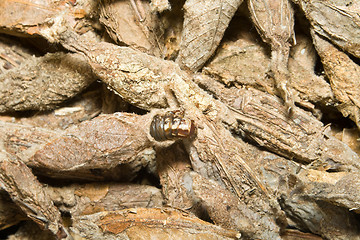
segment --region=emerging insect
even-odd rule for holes
[[[179,110],[169,111],[162,115],[155,115],[150,126],[150,135],[157,141],[175,140],[176,139],[188,138],[194,135],[196,131],[196,127],[193,120],[187,119],[189,118],[184,118],[183,112]]]

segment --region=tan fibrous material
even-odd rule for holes
[[[294,37],[294,11],[290,0],[280,0],[276,1],[268,0],[248,0],[248,6],[252,20],[264,42],[268,43],[271,48],[271,55],[270,72],[282,97],[290,112],[294,106],[294,102],[293,95],[288,86],[289,76],[288,63],[290,47]]]
[[[122,1],[106,0],[100,2],[100,21],[105,27],[111,38],[120,45],[126,45],[130,47],[161,58],[163,48],[163,44],[161,38],[163,30],[158,15],[151,10],[151,3],[144,1],[132,1],[136,4],[132,6],[131,1]]]
[[[9,112],[27,110],[47,110],[54,109],[66,100],[73,97],[78,94],[92,83],[96,79],[92,73],[83,56],[76,54],[57,53],[53,54],[50,53],[42,57],[31,57],[25,60],[21,65],[9,70],[0,76],[0,112]]]
[[[305,14],[315,32],[321,36],[326,38],[345,51],[360,59],[360,30],[359,26],[360,22],[359,16],[360,10],[360,3],[357,1],[335,0],[320,1],[318,0],[292,0],[298,4]]]
[[[229,23],[235,12],[243,1],[244,0],[228,0],[224,1],[220,0],[203,1],[195,0],[187,0],[184,6],[185,13],[179,53],[178,57],[176,61],[184,68],[187,68],[193,71],[198,71],[213,54],[218,46]]]
[[[24,213],[41,227],[50,231],[55,236],[59,236],[64,234],[64,228],[59,210],[54,206],[52,201],[43,189],[43,186],[41,185],[28,167],[14,155],[8,154],[2,150],[0,153],[0,178],[2,187],[8,192],[11,198]]]
[[[360,96],[359,83],[358,79],[360,78],[360,66],[356,63],[345,53],[339,50],[329,42],[317,34],[313,32],[312,36],[313,36],[315,46],[323,64],[325,72],[330,82],[331,87],[335,97],[339,102],[337,107],[344,117],[350,117],[354,122],[360,130]]]
[[[34,168],[41,169],[45,172],[55,173],[80,171],[94,169],[108,169],[113,168],[120,164],[129,164],[142,165],[146,166],[148,162],[152,158],[150,153],[148,160],[139,156],[152,146],[146,135],[149,128],[149,122],[150,120],[148,116],[141,117],[134,114],[122,113],[112,115],[102,115],[98,117],[67,129],[61,136],[52,139],[25,162],[30,166]],[[144,132],[141,137],[136,134],[140,132]]]
[[[179,239],[227,239],[238,239],[242,235],[233,230],[222,228],[199,219],[192,215],[181,211],[170,208],[130,208],[123,210],[104,212],[74,218],[73,223],[72,232],[73,236],[77,236],[89,239],[119,239],[123,238],[136,239],[145,237],[155,237],[159,239],[169,239],[175,236]]]

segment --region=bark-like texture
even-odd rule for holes
[[[74,235],[88,239],[136,239],[143,238],[172,239],[174,235],[179,239],[238,239],[241,235],[235,231],[219,227],[201,220],[191,215],[181,211],[169,208],[151,208],[147,209],[141,208],[131,208],[120,211],[104,212],[96,214],[82,216],[74,219],[74,226],[72,229]]]
[[[293,114],[290,119],[286,114],[286,108],[278,98],[254,89],[236,88],[226,88],[217,83],[205,78],[197,78],[198,83],[211,92],[229,106],[238,122],[238,125],[230,125],[238,134],[254,141],[261,146],[271,151],[291,159],[294,159],[304,163],[308,163],[318,169],[337,171],[350,171],[357,172],[360,167],[360,157],[345,144],[334,137],[330,135],[330,128],[318,120],[308,112],[296,107],[293,110]]]
[[[360,92],[358,79],[360,78],[360,66],[356,63],[346,54],[338,49],[326,40],[321,37],[316,33],[312,33],[315,46],[323,64],[325,72],[330,82],[331,87],[335,97],[340,103],[336,106],[345,117],[349,116],[355,123],[360,130]]]
[[[92,169],[109,169],[114,168],[121,164],[128,165],[128,170],[137,171],[142,167],[147,166],[153,157],[153,152],[146,132],[150,120],[148,115],[142,117],[132,114],[121,113],[114,115],[102,115],[92,120],[81,123],[66,130],[61,136],[51,139],[47,144],[37,151],[29,159],[25,160],[28,165],[50,175],[55,174],[54,176],[69,172],[84,171],[88,171]],[[143,132],[142,136],[137,135],[139,132]]]
[[[5,87],[16,89],[15,103],[33,92],[36,100],[48,85],[40,81],[26,81],[34,69],[43,75],[66,77],[68,73],[97,74],[99,81],[74,98],[76,83],[53,81],[56,86],[71,88],[59,93],[64,104],[53,112],[19,111],[0,115],[0,187],[7,192],[0,200],[0,227],[6,228],[15,223],[19,229],[8,239],[25,238],[34,232],[39,239],[69,237],[67,229],[74,239],[136,239],[140,238],[183,239],[232,239],[241,237],[251,239],[319,239],[314,234],[327,239],[358,239],[360,235],[358,194],[359,176],[358,133],[348,134],[347,128],[355,129],[351,121],[344,120],[336,107],[346,116],[347,112],[357,122],[356,84],[348,78],[357,79],[357,61],[331,45],[335,34],[313,42],[305,29],[296,28],[298,44],[292,49],[294,10],[288,1],[250,0],[235,13],[241,1],[186,1],[184,21],[181,1],[157,1],[130,0],[126,2],[112,1],[39,0],[4,0],[0,4],[11,10],[0,10],[7,18],[0,19],[0,31],[26,36],[38,35],[52,44],[23,38],[21,42],[38,48],[37,56],[53,51],[60,52],[66,50],[82,54],[80,65],[73,61],[66,70],[52,58],[67,58],[73,54],[55,53],[36,58],[14,46],[0,50],[0,71],[3,78],[21,69],[21,82],[9,77]],[[357,15],[347,11],[358,4],[349,1],[346,8],[335,7],[328,1],[316,1],[299,1],[309,7],[327,5],[320,11],[340,10],[355,23]],[[42,102],[35,102],[39,109],[55,108],[60,104],[51,102],[52,95],[42,95]],[[42,231],[28,223],[17,223],[25,218],[51,231]],[[295,24],[307,28],[306,19],[300,17]],[[30,65],[28,59],[39,59],[43,62],[38,66]],[[40,59],[48,59],[52,73],[44,71],[45,62]],[[6,99],[0,106],[16,105],[12,99]],[[314,43],[323,63],[324,73],[317,59]],[[316,25],[308,13],[304,11],[317,35]],[[160,34],[160,42],[154,29],[164,29],[164,35]],[[215,53],[224,33],[224,40],[219,51]],[[5,206],[18,212],[10,215]],[[253,20],[260,36],[256,32],[249,19]],[[107,32],[98,21],[100,15]],[[285,104],[275,94],[280,95],[286,100]],[[193,73],[202,68],[204,74]],[[110,43],[109,34],[117,44]],[[179,45],[182,31],[184,41]],[[35,16],[30,20],[27,12]]]
[[[158,57],[161,57],[163,46],[163,42],[161,38],[163,30],[161,28],[160,20],[157,14],[151,11],[149,2],[143,1],[138,1],[134,4],[131,4],[131,1],[123,1],[105,0],[101,2],[100,21],[106,28],[107,32],[114,41],[121,45],[126,45],[139,50]]]
[[[0,173],[1,187],[5,189],[9,194],[11,198],[27,216],[43,228],[47,229],[56,237],[66,236],[59,211],[53,204],[51,200],[45,192],[42,185],[37,180],[28,167],[15,156],[2,151],[0,154]]]
[[[288,88],[289,77],[288,62],[291,41],[294,36],[294,11],[292,6],[290,0],[280,0],[276,1],[268,0],[248,0],[248,5],[253,22],[264,42],[267,42],[271,47],[271,53],[270,72],[275,81],[277,89],[279,90],[280,94],[290,111],[291,111],[294,106],[294,101],[292,92]]]
[[[360,4],[358,1],[332,0],[321,1],[317,0],[292,0],[298,4],[305,14],[306,17],[310,22],[315,32],[321,36],[326,38],[347,52],[359,58],[360,58],[360,27],[359,29],[360,21],[359,17],[360,11]]]
[[[78,94],[87,87],[95,80],[95,76],[91,72],[83,56],[75,54],[54,53],[56,54],[48,54],[42,57],[32,57],[25,60],[21,65],[10,70],[0,76],[0,112],[18,111],[25,110],[45,110],[54,109],[62,103]]]
[[[193,71],[196,71],[205,64],[206,61],[212,56],[220,42],[229,23],[238,7],[244,0],[213,0],[209,1],[189,0],[185,3],[184,8],[185,14],[180,46],[180,51],[177,60],[180,66],[187,68]]]

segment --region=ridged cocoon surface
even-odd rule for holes
[[[188,68],[195,71],[202,67],[214,52],[219,44],[228,25],[238,7],[244,1],[240,0],[211,0],[207,1],[191,0],[187,0],[184,6],[185,13],[183,29],[180,46],[180,51],[177,60],[180,66]]]
[[[72,232],[76,235],[85,239],[112,239],[110,240],[120,239],[177,239],[181,240],[194,239],[198,240],[203,239],[238,239],[242,235],[233,230],[222,228],[201,220],[194,216],[185,212],[170,208],[129,208],[124,210],[111,211],[77,217],[73,219]]]
[[[248,5],[252,20],[263,40],[269,44],[271,48],[271,55],[270,72],[276,84],[279,94],[285,102],[289,112],[294,106],[294,101],[292,93],[287,86],[290,78],[288,67],[290,44],[294,35],[294,12],[290,0],[280,0],[276,1],[268,0],[248,0]]]
[[[312,33],[315,46],[323,64],[325,72],[330,82],[331,87],[335,97],[340,102],[337,107],[344,117],[350,117],[355,123],[360,130],[360,92],[359,88],[360,66],[353,61],[347,54],[341,51],[329,42],[321,37],[316,33]]]
[[[360,58],[360,1],[334,0],[325,0],[327,1],[319,0],[293,0],[301,7],[316,33],[328,39],[333,43],[358,58]]]
[[[80,54],[50,53],[44,56],[36,58],[34,57],[27,59],[21,65],[9,70],[0,76],[0,112],[31,110],[46,110],[53,109],[66,100],[70,99],[83,90],[93,82],[95,78],[85,60]]]

